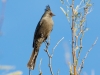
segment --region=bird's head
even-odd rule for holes
[[[47,7],[46,5],[45,13],[46,15],[51,17],[54,16],[55,16],[52,12],[49,5]]]

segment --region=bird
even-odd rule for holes
[[[39,49],[42,43],[46,41],[46,40],[49,36],[51,32],[53,29],[54,22],[53,21],[52,17],[55,16],[52,12],[49,5],[47,5],[43,15],[42,16],[40,20],[37,25],[36,29],[35,30],[33,41],[33,46],[32,44],[33,50],[33,51],[30,58],[28,63],[27,66],[30,70],[34,70],[36,61],[39,51]]]

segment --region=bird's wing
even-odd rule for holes
[[[38,32],[43,24],[44,21],[45,23],[44,19],[41,19],[38,23],[38,24],[35,31],[34,35],[33,44],[33,48],[34,46],[34,42],[38,34]]]

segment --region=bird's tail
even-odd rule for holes
[[[32,54],[28,63],[27,66],[29,69],[33,70],[35,66],[36,60],[39,50],[39,48],[34,48]]]

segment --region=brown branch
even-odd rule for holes
[[[76,52],[74,48],[75,48],[75,21],[74,8],[74,0],[72,0],[72,7],[71,5],[72,9],[72,26],[71,31],[72,29],[72,50],[73,62],[73,67],[74,75],[76,75],[77,74],[76,69]]]

